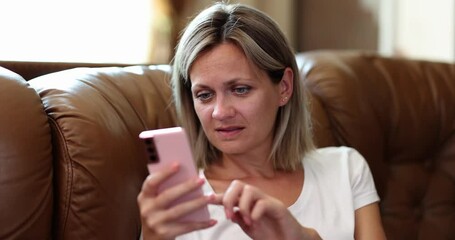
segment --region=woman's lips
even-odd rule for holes
[[[241,131],[245,128],[241,127],[220,127],[222,128],[217,128],[215,129],[218,135],[222,137],[223,138],[227,139],[231,139],[235,137],[241,133]]]

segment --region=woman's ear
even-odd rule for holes
[[[280,86],[280,106],[285,106],[291,97],[293,92],[293,88],[294,74],[291,68],[287,67],[284,71],[282,78],[279,84]]]

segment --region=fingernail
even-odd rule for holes
[[[179,168],[179,163],[178,162],[174,162],[173,164],[172,162],[171,168],[173,171],[177,171]]]
[[[203,178],[198,178],[197,177],[196,182],[198,185],[202,185],[205,181],[205,179]]]
[[[214,193],[213,193],[211,194],[210,194],[206,196],[207,200],[212,201],[213,199],[214,201],[216,197]]]

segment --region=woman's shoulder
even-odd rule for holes
[[[356,155],[360,155],[360,153],[355,149],[351,147],[343,146],[328,146],[330,147],[317,148],[306,155],[306,158],[318,158],[320,159],[338,157],[351,157]]]
[[[306,154],[304,158],[304,165],[313,165],[332,167],[336,167],[340,165],[349,166],[362,165],[367,163],[364,158],[356,149],[349,147],[344,146],[334,147],[330,147],[318,148]]]

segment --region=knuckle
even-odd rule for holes
[[[143,194],[141,191],[136,198],[137,203],[138,203],[140,206],[143,200]]]
[[[155,218],[151,217],[147,217],[145,221],[147,227],[151,229],[155,229],[156,222]]]
[[[239,186],[243,185],[243,182],[241,180],[235,179],[237,180],[233,180],[231,184],[234,186]]]
[[[251,185],[245,185],[243,189],[243,191],[248,192],[254,192],[255,191],[255,187],[254,187]]]
[[[169,235],[170,235],[169,230],[166,226],[166,225],[161,224],[155,220],[151,218],[148,218],[146,223],[146,227],[150,230],[157,239],[167,239]]]
[[[261,199],[259,200],[258,200],[256,204],[257,206],[258,207],[262,209],[266,207],[268,206],[266,205],[268,205],[266,200]]]
[[[139,211],[140,209],[140,216],[144,218],[146,218],[148,214],[148,212],[145,208],[141,207],[140,207]]]
[[[164,237],[168,234],[166,229],[163,227],[157,227],[155,230],[155,232],[158,236],[163,237]]]
[[[172,204],[182,196],[180,195],[179,195],[174,192],[164,191],[156,197],[154,202],[153,203],[154,207],[157,208],[166,209],[173,206],[175,204]]]
[[[229,204],[231,200],[230,199],[226,194],[226,196],[222,198],[222,202],[224,206],[225,205]]]
[[[148,218],[151,215],[155,215],[153,214],[157,212],[156,209],[156,203],[152,201],[150,203],[146,204],[139,204],[139,210],[140,216],[144,218]]]
[[[169,211],[166,218],[169,220],[171,220],[171,221],[179,218],[180,216],[180,211],[178,211],[178,209],[173,210],[175,211]]]
[[[147,179],[146,183],[146,187],[150,189],[154,189],[158,187],[159,184],[154,177],[151,177]]]

